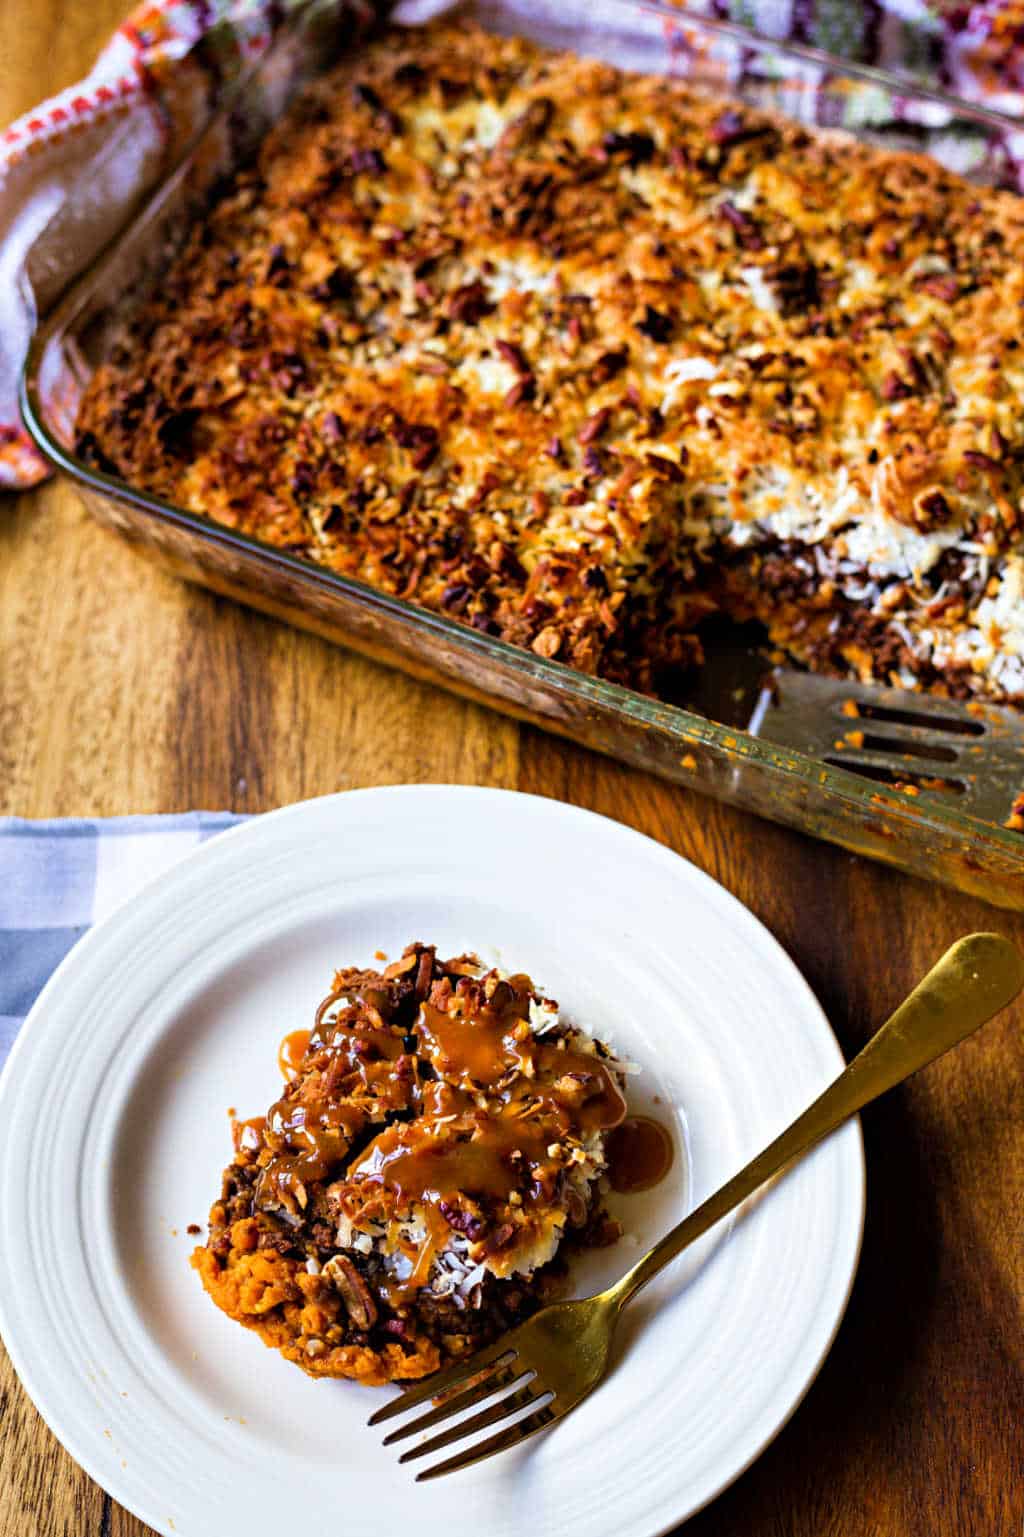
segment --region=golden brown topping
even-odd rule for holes
[[[766,620],[778,640],[815,664],[999,692],[1012,673],[987,651],[982,575],[1005,569],[1011,608],[1024,503],[1024,374],[1017,331],[1024,295],[1024,215],[1018,198],[971,186],[920,156],[888,153],[694,93],[679,81],[637,77],[455,24],[387,33],[306,94],[204,223],[125,344],[94,376],[80,414],[80,451],[155,493],[539,654],[644,690],[658,690],[701,656],[697,625],[714,606]],[[907,584],[897,609],[880,606],[894,584]]]

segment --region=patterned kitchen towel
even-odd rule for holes
[[[49,470],[25,433],[18,411],[18,381],[37,312],[43,312],[113,235],[248,65],[260,58],[281,28],[314,14],[316,27],[333,27],[340,46],[392,7],[391,0],[145,0],[119,28],[86,78],[0,131],[0,489],[20,489],[43,479]],[[1024,0],[772,0],[692,0],[687,8],[755,28],[764,34],[884,67],[1024,118]],[[623,9],[594,0],[570,40],[583,50],[593,32],[622,29]],[[1024,186],[1024,136],[1013,134],[1003,157]],[[406,0],[398,14],[444,11],[453,0]],[[531,23],[546,15],[558,32],[559,0],[533,0]],[[801,85],[812,89],[828,72],[811,64],[801,67]],[[514,13],[524,0],[485,0],[484,11]],[[679,24],[681,70],[685,73],[685,20]],[[741,43],[733,45],[740,73],[748,66]],[[289,80],[275,78],[275,89],[285,90]]]
[[[276,34],[299,12],[316,12],[316,25],[336,27],[339,39],[356,34],[386,7],[386,0],[144,0],[115,33],[86,77],[0,131],[0,488],[16,489],[39,482],[50,470],[22,428],[17,404],[20,373],[37,313],[45,311],[123,224],[143,194],[175,160],[244,71],[263,55]]]
[[[202,842],[245,819],[229,813],[192,812],[178,815],[134,816],[106,819],[32,821],[0,817],[0,1067],[4,1062],[21,1024],[51,973],[85,931]]]

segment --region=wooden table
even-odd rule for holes
[[[848,1055],[954,937],[993,925],[1024,944],[1024,923],[623,768],[389,672],[159,574],[88,520],[71,488],[53,483],[35,494],[0,500],[0,813],[43,817],[224,808],[250,813],[346,787],[404,781],[445,781],[505,786],[557,797],[620,819],[693,859],[751,907],[794,957],[829,1012]],[[1024,1521],[1024,1015],[1019,1008],[864,1116],[870,1200],[863,1257],[848,1314],[821,1375],[787,1428],[751,1471],[686,1530],[694,1537],[1020,1536]],[[81,1473],[42,1424],[0,1348],[0,1537],[141,1537],[146,1530]],[[0,8],[0,123],[79,75],[121,13],[124,0],[65,7],[56,0],[7,0]]]

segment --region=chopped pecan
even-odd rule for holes
[[[510,1223],[504,1223],[497,1227],[487,1240],[486,1247],[488,1253],[495,1253],[506,1247],[514,1236],[516,1227]]]
[[[501,632],[499,624],[487,615],[478,613],[473,615],[470,620],[471,627],[491,636],[498,636]]]
[[[749,139],[774,134],[774,130],[770,124],[753,121],[734,109],[728,108],[715,119],[709,128],[709,136],[714,143],[725,148]]]
[[[882,384],[882,398],[887,402],[899,401],[911,397],[915,392],[915,388],[911,381],[893,370],[886,374]]]
[[[755,250],[763,250],[765,242],[759,226],[752,216],[740,209],[730,200],[726,199],[720,203],[719,210],[722,215],[733,228],[741,245],[746,249]]]
[[[531,367],[520,347],[516,344],[502,339],[496,339],[495,347],[502,359],[521,375],[530,375],[532,371]]]
[[[499,977],[492,971],[484,980],[484,997],[498,1010],[506,1009],[512,1002],[515,996],[513,990],[507,981]]]
[[[489,547],[488,556],[492,570],[515,581],[525,583],[526,577],[526,572],[513,549],[499,540],[493,540]]]
[[[919,289],[948,303],[954,302],[959,297],[959,282],[953,274],[929,274],[915,280],[914,286]]]
[[[420,955],[414,989],[416,997],[422,1000],[428,997],[432,978],[434,957],[432,951],[424,950]]]
[[[422,470],[428,467],[436,456],[439,448],[439,435],[436,427],[422,423],[418,424],[398,421],[395,427],[395,436],[400,446],[409,451],[414,468]]]
[[[415,1056],[404,1053],[395,1060],[393,1070],[394,1078],[401,1084],[408,1084],[415,1077]],[[394,1119],[403,1118],[403,1112],[394,1112]]]
[[[478,1242],[486,1230],[486,1224],[482,1218],[452,1203],[443,1200],[438,1203],[439,1211],[451,1228],[467,1237],[473,1243]]]
[[[595,1075],[575,1073],[569,1073],[561,1076],[553,1085],[553,1089],[563,1103],[567,1101],[572,1106],[579,1107],[588,1096],[588,1090],[589,1084],[595,1081]]]
[[[366,1283],[351,1261],[345,1255],[336,1255],[325,1264],[322,1274],[329,1279],[341,1296],[350,1320],[356,1329],[366,1331],[373,1327],[378,1317],[377,1305]]]
[[[992,460],[999,461],[1003,459],[1007,452],[1007,443],[1000,431],[994,424],[989,424],[981,430],[979,437],[979,445],[977,450],[971,450],[967,452],[980,452]]]
[[[297,496],[307,496],[312,490],[315,483],[315,477],[313,467],[307,462],[301,461],[295,465],[291,478],[291,488]]]
[[[459,323],[474,325],[492,311],[494,306],[490,301],[483,283],[479,281],[474,281],[455,290],[449,297],[447,304],[447,311],[449,318]]]
[[[441,606],[446,610],[456,613],[461,613],[466,607],[472,596],[472,589],[467,583],[453,583],[444,589],[441,596]]]
[[[676,482],[682,482],[686,479],[680,464],[685,461],[686,455],[686,449],[681,447],[681,459],[679,463],[664,455],[649,451],[645,452],[644,458],[647,465],[656,473]]]
[[[625,366],[629,358],[628,348],[623,346],[603,353],[595,361],[590,371],[590,376],[593,382],[598,384],[606,382],[620,372]]]
[[[497,142],[497,149],[504,152],[515,151],[540,138],[547,130],[554,116],[555,109],[553,101],[549,97],[540,96],[531,101],[523,112],[509,122]]]
[[[989,471],[1000,471],[1004,468],[998,459],[989,454],[973,450],[966,450],[963,455],[964,461],[977,468]]]
[[[624,156],[627,164],[632,167],[651,161],[656,153],[656,143],[652,136],[644,132],[631,131],[627,132],[607,132],[602,140],[602,147],[608,156]]]
[[[534,399],[536,392],[536,381],[532,375],[525,375],[520,377],[503,398],[503,405],[510,409],[514,408],[523,403]]]
[[[612,418],[612,411],[610,407],[602,407],[589,417],[577,434],[577,441],[582,445],[589,445],[604,434]]]
[[[385,979],[390,980],[411,972],[418,964],[418,953],[414,947],[404,953],[400,958],[386,966],[382,974]]]
[[[316,1246],[321,1249],[329,1249],[333,1247],[335,1238],[334,1230],[328,1223],[321,1221],[311,1224],[311,1235]]]

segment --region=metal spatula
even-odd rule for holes
[[[761,738],[883,782],[909,784],[919,789],[956,797],[957,804],[975,816],[998,824],[1006,821],[1024,787],[1024,714],[990,705],[964,704],[888,688],[869,686],[778,668],[762,689],[747,729]]]
[[[770,665],[754,645],[726,644],[708,648],[708,662],[686,704],[725,724],[736,725],[765,740],[884,783],[910,785],[920,792],[946,795],[971,815],[998,824],[1005,824],[1024,788],[1024,712],[973,702],[966,704],[902,690],[839,680]]]

